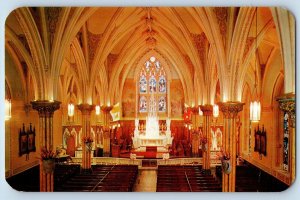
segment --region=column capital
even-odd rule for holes
[[[201,110],[202,111],[204,116],[212,116],[213,112],[213,106],[208,104],[204,104],[206,105],[201,105],[199,106]]]
[[[295,98],[295,94],[291,93],[287,93],[289,94],[286,94],[277,98],[277,100],[279,103],[279,107],[283,112],[287,112],[290,117],[291,121],[292,128],[293,127],[295,127]]]
[[[55,110],[59,109],[60,107],[61,102],[57,101],[43,100],[35,100],[37,101],[32,101],[30,102],[32,106],[33,109],[38,111],[39,116],[42,117],[52,117]]]
[[[111,111],[113,107],[114,106],[107,106],[103,105],[102,104],[101,109],[104,113],[107,113]]]
[[[219,102],[218,104],[221,112],[222,111],[224,115],[224,118],[235,118],[239,112],[243,110],[243,106],[245,103],[238,102],[234,101],[230,101],[226,102]]]
[[[86,104],[81,104],[77,105],[78,109],[80,110],[82,114],[85,114],[90,115],[91,111],[96,107],[93,105],[88,104],[84,103]]]

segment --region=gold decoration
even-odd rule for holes
[[[213,107],[212,105],[207,104],[205,105],[200,105],[200,107],[202,111],[204,116],[211,116],[212,115]]]
[[[224,114],[224,118],[235,118],[239,112],[243,110],[243,106],[245,103],[229,101],[230,102],[219,102],[218,104],[220,108],[220,109],[223,113]]]
[[[110,112],[112,110],[113,106],[101,106],[101,110],[106,113]]]
[[[82,114],[86,114],[89,115],[90,114],[92,110],[94,110],[95,105],[94,107],[94,105],[86,104],[80,104],[77,106],[79,110],[80,110]]]
[[[32,107],[33,109],[37,110],[40,117],[53,117],[53,115],[54,111],[60,108],[60,106],[61,102],[57,101],[42,100],[39,100],[35,101],[31,101]]]
[[[287,112],[290,118],[291,122],[291,125],[294,129],[295,127],[295,122],[296,124],[295,117],[295,94],[289,93],[285,95],[277,98],[277,100],[279,103],[279,107],[282,111]]]

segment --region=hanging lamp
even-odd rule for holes
[[[5,99],[5,121],[10,119],[11,117],[11,100],[9,99]]]
[[[71,101],[68,105],[68,115],[69,117],[73,117],[74,115],[74,108],[75,110],[74,105]],[[71,43],[70,45],[70,49],[69,64],[70,69],[71,67]],[[72,89],[71,91],[71,95],[69,96],[71,96],[70,100],[72,97]]]
[[[258,97],[257,90],[257,75],[256,71],[257,59],[255,54],[255,61],[254,72],[255,76],[254,91],[255,96],[254,101],[253,100],[250,104],[250,121],[252,122],[256,122],[260,121],[261,109],[261,105]],[[255,47],[255,51],[257,51],[257,37],[258,39],[257,30],[257,19],[258,11],[256,7],[256,32]]]

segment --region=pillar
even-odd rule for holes
[[[295,140],[296,142],[295,133],[295,127],[296,123],[295,118],[295,94],[289,93],[290,94],[285,94],[284,96],[277,98],[277,100],[279,103],[279,107],[283,112],[287,112],[289,117],[289,141],[290,139],[289,146],[289,169],[291,183],[294,182],[295,178],[295,168],[296,164],[295,155]]]
[[[199,125],[198,121],[200,120],[198,120],[199,116],[199,108],[200,107],[196,106],[191,108],[193,116],[192,114],[192,120],[193,128],[196,129],[197,129]]]
[[[40,147],[44,147],[49,150],[49,149],[53,149],[53,117],[54,111],[60,108],[60,103],[62,102],[57,101],[39,100],[37,101],[33,101],[31,102],[32,106],[33,109],[38,111],[39,119],[39,143]],[[51,173],[45,173],[43,169],[42,162],[41,160],[40,162],[40,191],[43,192],[53,192],[54,186],[53,176],[53,172]]]
[[[109,156],[110,154],[110,130],[109,125],[110,111],[111,111],[113,107],[111,106],[101,106],[101,110],[103,111],[104,121],[104,126],[103,143],[103,152],[104,156]]]
[[[90,132],[91,134],[91,112],[94,108],[94,105],[86,104],[81,104],[77,106],[80,111],[81,111],[82,115],[82,139],[85,137],[90,136],[91,138]],[[88,172],[91,168],[91,151],[87,150],[84,143],[82,141],[83,146],[82,147],[82,168],[83,172]]]
[[[236,124],[236,118],[239,112],[242,111],[244,103],[238,102],[221,102],[219,103],[218,103],[220,110],[223,113],[224,117],[224,130],[222,140],[223,151],[228,152],[230,155],[230,163],[232,168],[231,173],[227,174],[223,173],[222,178],[222,191],[225,192],[235,192],[236,172],[236,151],[237,147],[236,142],[236,133],[237,129]]]
[[[203,155],[203,169],[206,170],[210,170],[210,146],[211,136],[210,132],[211,124],[211,119],[213,111],[213,106],[211,105],[201,105],[200,108],[202,110],[203,114],[203,136],[207,138],[207,148],[205,152],[204,153],[202,149]]]
[[[103,111],[104,115],[104,127],[109,127],[110,112],[112,110],[113,106],[101,106],[101,110]]]

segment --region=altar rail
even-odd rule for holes
[[[123,158],[105,157],[92,157],[91,160],[92,164],[104,164],[121,165],[135,165],[142,166],[142,160],[133,159]],[[73,163],[76,163],[81,164],[83,158],[73,157],[72,158]]]
[[[142,168],[142,159],[132,159],[124,158],[104,157],[93,157],[92,159],[91,157],[92,164],[104,164],[123,165],[137,165]],[[203,159],[201,158],[172,158],[170,159],[157,159],[157,165],[202,165],[203,163]],[[211,159],[211,166],[221,165],[220,164],[220,160],[216,159]],[[82,158],[72,157],[73,164],[74,163],[81,164],[82,160]]]

